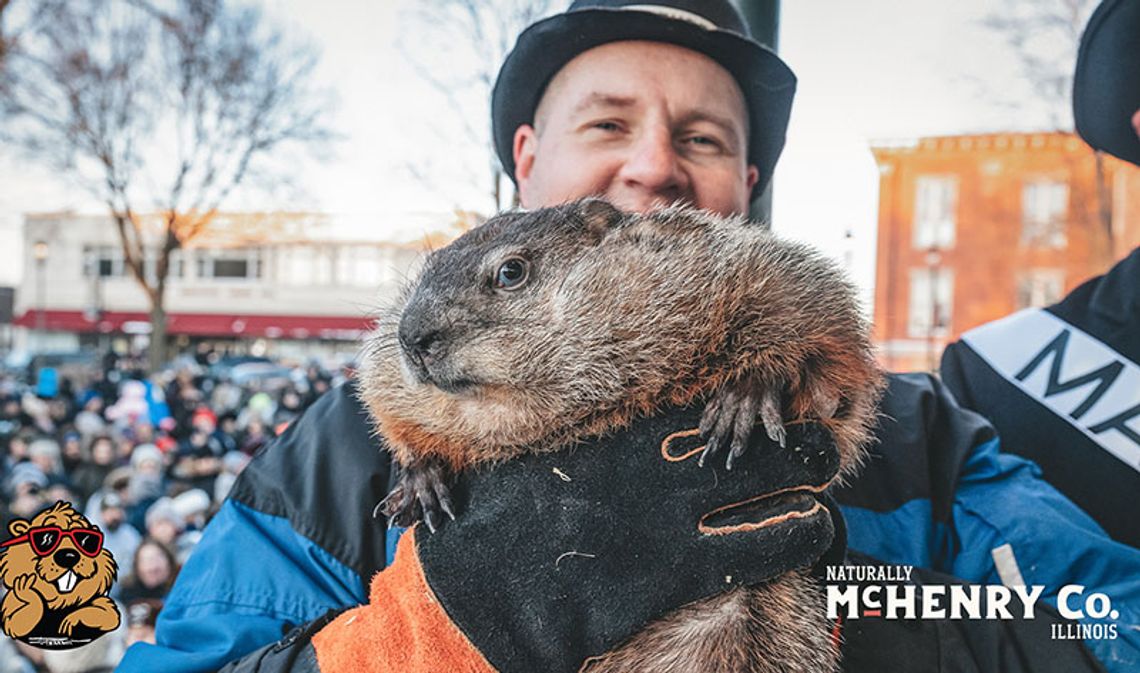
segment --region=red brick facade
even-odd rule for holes
[[[1090,277],[1102,272],[1140,243],[1140,170],[1105,155],[1099,166],[1096,154],[1074,134],[1058,133],[1008,133],[926,138],[904,145],[880,145],[872,148],[881,174],[874,317],[876,338],[884,364],[894,372],[935,369],[943,347],[964,331],[1031,305],[1051,303]]]

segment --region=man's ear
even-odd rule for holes
[[[530,179],[530,173],[535,167],[535,153],[538,143],[538,132],[529,124],[522,124],[519,128],[514,130],[514,144],[511,150],[511,154],[514,158],[514,179],[519,181],[520,188],[523,182]]]
[[[30,527],[30,522],[22,519],[16,519],[9,523],[9,531],[12,537],[18,537],[27,532]]]
[[[534,165],[537,148],[537,134],[533,126],[528,124],[523,124],[516,129],[513,140],[512,155],[515,166],[515,179],[520,195],[523,199],[525,205],[527,191]]]
[[[746,179],[748,192],[751,192],[759,180],[759,169],[754,165],[748,165],[746,171]]]

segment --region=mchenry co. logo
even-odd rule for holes
[[[1045,593],[1045,585],[998,585],[911,583],[914,566],[827,565],[825,582],[828,618],[852,620],[871,618],[894,620],[935,619],[993,620],[1036,619],[1036,606]],[[1119,634],[1117,620],[1121,620],[1121,612],[1113,607],[1111,598],[1105,593],[1092,591],[1081,585],[1062,585],[1056,593],[1056,611],[1064,619],[1050,624],[1050,637],[1054,640],[1116,640]]]
[[[67,649],[82,646],[117,628],[120,622],[119,611],[107,594],[117,576],[117,565],[109,551],[103,548],[103,533],[67,502],[57,501],[55,505],[36,515],[32,520],[16,519],[9,524],[10,539],[0,544],[0,581],[7,590],[0,607],[0,629],[10,637],[42,649]]]

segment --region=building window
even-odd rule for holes
[[[84,277],[91,278],[95,277],[104,278],[117,278],[125,275],[125,266],[121,248],[114,246],[85,246],[83,251],[84,257]]]
[[[261,257],[260,250],[256,248],[247,249],[201,250],[197,251],[197,273],[199,278],[207,279],[238,280],[255,279],[261,277]]]
[[[84,276],[91,279],[97,275],[100,278],[118,278],[130,275],[129,271],[122,253],[122,248],[118,246],[86,246],[84,250]],[[143,262],[143,267],[148,283],[154,284],[156,280],[157,254],[156,250],[147,250]],[[182,251],[176,250],[171,253],[169,262],[168,277],[181,278],[184,273],[184,264]]]
[[[949,334],[952,315],[953,287],[953,270],[946,268],[924,268],[910,270],[910,283],[908,333],[911,338],[927,338],[933,336],[945,336]]]
[[[340,285],[363,287],[379,287],[387,280],[389,268],[391,264],[390,256],[385,255],[385,250],[377,246],[347,246],[340,249],[337,259],[337,277]]]
[[[331,246],[310,245],[291,245],[278,248],[277,267],[278,282],[285,285],[298,286],[327,286],[332,284],[333,256]]]
[[[1047,306],[1055,303],[1062,298],[1064,287],[1064,271],[1053,269],[1032,269],[1019,276],[1017,283],[1017,290],[1016,305],[1018,309]]]
[[[167,278],[182,278],[184,274],[184,256],[182,250],[173,250],[170,255],[168,266],[168,271]],[[157,251],[152,250],[148,250],[144,259],[144,272],[148,282],[152,285],[157,284]]]
[[[1068,207],[1068,185],[1062,182],[1043,180],[1025,182],[1022,192],[1022,244],[1034,247],[1063,248],[1067,242],[1065,229]]]
[[[948,249],[954,247],[957,205],[958,199],[958,178],[954,176],[921,176],[916,179],[916,192],[914,228],[914,245],[916,249]]]

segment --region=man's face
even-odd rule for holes
[[[179,531],[175,523],[165,518],[157,518],[147,526],[147,532],[154,539],[167,544],[173,544],[179,535]]]
[[[616,42],[588,50],[568,63],[550,82],[537,109],[535,124],[519,126],[514,139],[514,157],[522,206],[535,209],[587,196],[603,196],[622,209],[642,212],[680,200],[723,215],[747,212],[751,190],[758,178],[758,169],[747,164],[748,125],[744,98],[733,76],[711,59],[694,51],[661,42]]]
[[[168,580],[173,570],[167,557],[157,546],[148,543],[138,550],[135,572],[142,584],[147,587],[151,588],[159,586]]]
[[[105,528],[111,532],[117,531],[125,519],[125,513],[123,509],[118,507],[108,507],[102,510],[102,517]]]

